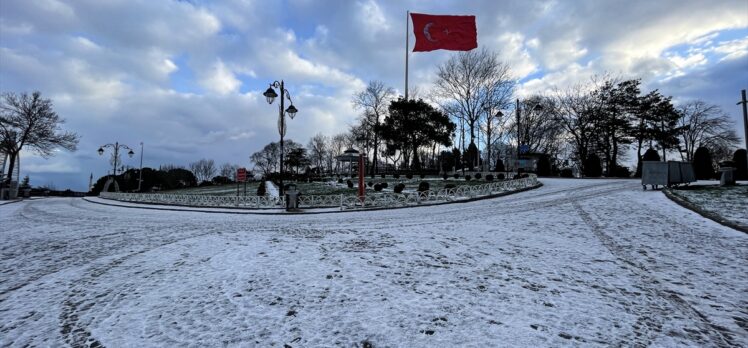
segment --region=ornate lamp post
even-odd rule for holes
[[[280,185],[279,192],[281,196],[284,194],[284,186],[283,182],[284,172],[284,138],[286,130],[285,119],[286,112],[290,118],[293,119],[298,111],[293,104],[290,94],[284,87],[284,83],[282,79],[280,82],[274,81],[270,86],[263,94],[266,98],[266,99],[270,105],[278,95],[273,88],[279,88],[280,92],[279,117],[278,120],[278,128],[280,136]],[[289,99],[290,106],[284,110],[285,104],[285,99]]]
[[[104,154],[106,148],[112,148],[114,152],[114,161],[113,166],[112,181],[115,181],[117,166],[118,156],[120,148],[129,150],[127,154],[129,157],[133,157],[134,152],[129,146],[115,142],[115,144],[107,144],[100,147],[97,152],[100,156]]]

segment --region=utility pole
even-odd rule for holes
[[[743,116],[744,124],[744,137],[746,148],[747,151],[748,149],[748,101],[746,98],[746,91],[744,88],[741,92],[741,101],[736,104],[737,105],[743,104],[742,105]]]

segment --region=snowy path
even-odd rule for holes
[[[266,194],[271,197],[279,197],[279,191],[277,186],[271,181],[265,181],[266,187]]]
[[[545,187],[515,195],[463,204],[339,214],[278,216],[232,215],[146,210],[97,205],[78,199],[53,198],[0,206],[0,346],[82,346],[274,346],[278,347],[361,346],[366,340],[375,347],[492,346],[748,346],[748,235],[718,225],[672,203],[659,192],[643,191],[637,181],[544,179]]]

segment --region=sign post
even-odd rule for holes
[[[239,183],[244,183],[244,194],[246,197],[246,177],[247,175],[246,168],[237,168],[236,179],[237,177],[237,197],[239,194]]]

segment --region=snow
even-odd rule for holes
[[[737,224],[748,228],[748,185],[744,184],[740,184],[737,186],[731,186],[721,187],[717,185],[707,185],[698,186],[694,185],[686,188],[671,190],[672,194],[686,200],[704,210]]]
[[[659,191],[642,191],[638,180],[543,179],[542,188],[500,198],[459,204],[392,210],[313,215],[244,215],[138,209],[102,205],[75,198],[50,198],[0,206],[0,346],[48,346],[98,344],[106,346],[292,346],[362,346],[365,341],[375,346],[429,347],[438,346],[748,346],[748,235],[719,225],[671,202]]]
[[[266,187],[266,194],[271,197],[279,197],[279,191],[276,185],[271,181],[265,181]]]

